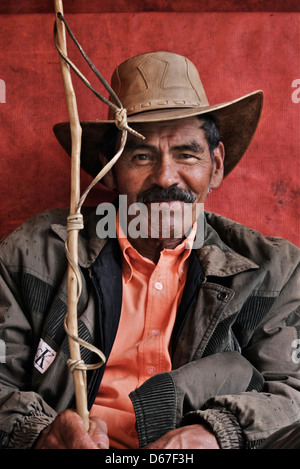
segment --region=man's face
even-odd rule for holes
[[[209,189],[218,187],[222,180],[224,151],[222,144],[216,149],[213,163],[204,131],[201,127],[202,121],[194,117],[183,119],[157,123],[136,124],[134,128],[144,136],[145,140],[140,139],[129,133],[126,146],[123,153],[113,168],[111,173],[106,177],[105,183],[120,194],[126,195],[128,207],[140,201],[148,206],[148,220],[151,225],[151,216],[150,207],[154,204],[172,211],[170,225],[174,227],[184,224],[182,214],[186,203],[193,206],[193,222],[196,218],[196,209],[204,203]]]

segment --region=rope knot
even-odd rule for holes
[[[114,117],[116,126],[122,131],[127,131],[136,136],[144,140],[146,138],[145,137],[133,129],[129,126],[128,127],[127,116],[127,112],[126,108],[118,108],[114,113]]]
[[[116,126],[121,130],[126,130],[128,129],[127,116],[127,112],[125,108],[119,108],[121,109],[117,109],[114,113],[114,117]]]
[[[72,214],[67,217],[67,231],[76,230],[80,230],[84,228],[83,217],[81,213],[75,213],[77,214]]]
[[[76,370],[81,370],[85,371],[87,370],[87,366],[85,364],[83,360],[76,360],[68,359],[67,362],[67,364],[69,368],[71,373],[72,373]]]

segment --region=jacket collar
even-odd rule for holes
[[[202,247],[197,250],[198,255],[205,277],[210,276],[225,277],[237,274],[250,269],[258,269],[260,266],[247,257],[237,252],[222,240],[215,228],[219,228],[218,232],[223,233],[233,225],[244,227],[213,213],[205,212],[204,222],[204,241]]]
[[[88,268],[94,263],[102,249],[105,245],[107,241],[106,239],[99,238],[96,233],[96,226],[99,218],[94,211],[92,213],[84,217],[84,229],[79,232],[78,241],[78,262],[80,266],[84,268]],[[52,224],[51,227],[52,231],[64,242],[67,240],[68,234],[66,229],[66,225],[58,224]]]
[[[206,212],[204,219],[204,243],[197,251],[198,256],[205,277],[209,276],[224,277],[231,276],[250,269],[257,269],[260,267],[250,259],[238,253],[226,244],[220,237],[213,225],[222,224],[222,229],[227,220],[215,214],[210,214]],[[103,248],[107,242],[107,239],[102,239],[97,236],[96,231],[96,225],[100,218],[93,212],[84,219],[85,227],[80,233],[78,239],[78,262],[81,267],[88,268],[94,263]],[[67,236],[66,226],[59,224],[52,224],[51,228],[65,243]]]

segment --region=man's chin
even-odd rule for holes
[[[178,200],[160,200],[154,202],[144,203],[138,202],[133,204],[128,207],[128,216],[124,221],[126,227],[126,220],[128,224],[128,234],[130,238],[145,238],[161,240],[182,240],[190,230],[197,218],[197,204],[189,203]]]

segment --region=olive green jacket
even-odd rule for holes
[[[300,250],[289,242],[278,238],[267,238],[252,230],[215,214],[205,213],[205,240],[202,247],[192,252],[183,299],[179,308],[172,339],[172,371],[155,375],[130,394],[135,409],[140,446],[144,446],[176,427],[193,423],[207,422],[222,448],[255,448],[275,431],[300,420],[300,358],[297,353],[300,325],[300,285],[299,270]],[[0,445],[7,448],[30,448],[39,434],[61,410],[74,406],[73,380],[66,363],[69,354],[68,341],[63,326],[66,309],[67,262],[64,251],[66,213],[60,209],[39,214],[2,241],[0,255],[0,346],[5,349],[0,358]],[[83,287],[78,306],[79,336],[100,348],[108,358],[116,334],[122,303],[122,278],[119,247],[116,239],[104,240],[96,236],[97,217],[92,213],[86,218],[85,229],[80,233],[79,256]],[[88,398],[90,407],[100,385],[105,366],[98,371],[88,371]],[[97,359],[90,351],[83,349],[85,363],[96,363]]]

